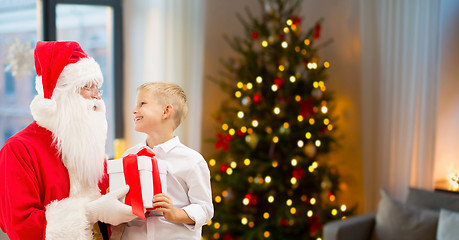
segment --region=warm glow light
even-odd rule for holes
[[[296,212],[296,208],[292,207],[290,210],[291,215],[292,214],[295,214]]]
[[[310,209],[307,213],[308,218],[309,217],[312,217],[313,215],[313,211],[311,210]]]
[[[270,203],[274,202],[274,197],[272,195],[268,197],[268,202]]]
[[[271,181],[271,177],[270,176],[266,176],[265,178],[265,182],[268,183],[272,182]]]
[[[249,199],[248,198],[244,198],[242,202],[244,206],[245,205],[248,205],[249,203]]]
[[[257,120],[253,120],[252,122],[252,126],[255,127],[257,127],[259,123],[258,122]]]
[[[291,199],[287,199],[286,204],[287,206],[291,206],[292,204],[292,200]]]
[[[281,45],[283,48],[287,48],[288,47],[288,43],[285,41],[284,40],[281,44]]]
[[[239,82],[235,85],[240,89],[242,89],[244,85],[242,82]]]
[[[229,127],[228,124],[224,123],[223,125],[222,123],[222,128],[224,131],[228,130]]]
[[[262,81],[262,77],[258,76],[256,79],[257,84],[258,83],[262,83],[263,79]]]
[[[286,68],[282,65],[278,65],[280,66],[278,67],[279,71],[284,71],[285,69]]]
[[[337,214],[337,210],[336,209],[332,209],[331,214],[334,216],[338,215]]]
[[[243,94],[239,91],[237,91],[236,90],[235,95],[236,98],[240,98],[242,95]]]
[[[334,195],[330,195],[329,200],[332,202],[334,202],[336,198]]]
[[[304,146],[304,142],[301,140],[300,139],[297,143],[298,147],[302,148]]]
[[[269,217],[270,216],[268,212],[266,212],[263,214],[263,218],[268,219]]]
[[[291,165],[294,166],[298,165],[297,164],[297,160],[296,159],[292,159],[291,161]]]
[[[309,45],[310,44],[310,40],[309,39],[305,39],[304,41],[305,45]]]
[[[249,90],[253,88],[253,84],[251,83],[247,83],[246,87],[247,85],[247,89],[249,89]]]
[[[292,177],[290,181],[292,185],[293,185],[297,183],[297,179],[294,177]]]
[[[248,222],[247,218],[245,217],[244,216],[241,220],[241,223],[244,225],[246,225]]]
[[[274,143],[278,143],[279,139],[277,136],[274,136],[272,140]]]
[[[305,135],[306,139],[310,139],[312,135],[310,132],[307,132]]]
[[[235,129],[231,128],[231,130],[230,128],[228,132],[230,135],[234,135],[235,133]]]
[[[330,67],[330,63],[327,61],[326,60],[323,64],[325,68],[329,68]]]
[[[291,19],[287,19],[286,22],[287,25],[290,26],[291,26],[293,22],[292,21]]]
[[[244,160],[244,164],[247,166],[249,166],[251,162],[250,159],[247,158]]]
[[[230,175],[233,173],[233,169],[232,168],[228,168],[226,171],[227,174]]]
[[[324,114],[328,112],[328,108],[326,106],[322,106],[321,111],[323,112],[321,113],[325,113]]]
[[[321,145],[321,141],[320,140],[316,140],[315,143],[316,147],[320,147]]]
[[[279,107],[275,107],[273,110],[273,111],[276,115],[280,114],[280,108]]]
[[[289,78],[290,82],[294,83],[296,81],[296,77],[294,76],[290,76]]]
[[[304,120],[302,115],[298,115],[297,119],[300,123],[301,122]]]
[[[459,189],[459,177],[458,173],[453,173],[449,175],[449,181],[450,187],[449,185],[449,190],[456,191],[458,191]]]
[[[237,113],[238,118],[243,118],[244,116],[244,112],[240,111]]]
[[[283,127],[286,129],[290,128],[289,127],[289,123],[288,122],[284,122]]]
[[[269,231],[265,231],[264,233],[264,237],[267,238],[270,236],[270,232]]]
[[[295,97],[295,101],[299,102],[300,100],[301,102],[301,96],[297,95]]]
[[[261,43],[261,44],[263,47],[267,47],[268,46],[268,42],[265,40],[264,39]]]
[[[215,202],[220,203],[222,199],[221,200],[221,196],[216,196],[215,198]]]
[[[346,205],[342,204],[344,205],[341,205],[341,208],[340,208],[342,212],[346,211],[347,208]]]
[[[309,123],[310,125],[314,125],[315,124],[315,120],[313,118],[309,118]]]
[[[246,133],[247,131],[247,127],[243,126],[243,128],[242,126],[240,130],[242,131],[240,132]]]
[[[327,126],[327,129],[330,131],[332,131],[333,127],[334,126],[330,124],[330,125]]]
[[[326,119],[324,119],[323,123],[325,124],[323,125],[328,125],[329,124],[329,120],[327,117]]]
[[[216,160],[214,159],[210,159],[209,162],[210,167],[211,166],[215,166],[216,162]]]
[[[315,198],[311,198],[310,200],[310,204],[313,205],[315,205],[316,201],[316,199]]]
[[[278,162],[277,161],[274,161],[273,160],[272,165],[275,169],[278,165]]]
[[[276,92],[278,89],[277,85],[274,84],[271,86],[271,90],[274,92]]]
[[[289,28],[288,27],[284,27],[283,31],[285,32],[283,33],[288,33],[289,32]]]
[[[237,167],[237,163],[234,161],[233,160],[230,164],[231,168],[233,168],[233,169]]]
[[[214,228],[217,229],[221,228],[220,227],[220,223],[216,222],[214,224]]]

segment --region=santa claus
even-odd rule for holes
[[[118,201],[129,191],[128,186],[104,195],[108,185],[108,178],[104,170],[105,162],[105,144],[107,129],[104,103],[101,99],[99,89],[103,82],[103,78],[99,65],[81,49],[77,42],[38,42],[35,49],[36,87],[37,93],[30,106],[32,115],[35,121],[6,141],[0,152],[0,227],[12,239],[47,239],[93,239],[93,224],[99,221],[114,225],[129,221],[136,217],[132,212],[132,208]]]

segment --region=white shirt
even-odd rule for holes
[[[174,208],[180,208],[184,210],[191,219],[195,221],[194,225],[170,222],[166,220],[163,216],[154,211],[148,215],[146,220],[137,218],[127,223],[121,239],[128,240],[147,239],[149,240],[162,239],[192,239],[197,240],[201,239],[201,234],[202,226],[206,224],[213,216],[214,212],[212,201],[210,178],[210,172],[206,162],[200,153],[182,144],[177,136],[170,140],[156,146],[151,149],[145,143],[137,145],[127,150],[123,155],[123,157],[129,154],[136,153],[144,148],[152,150],[158,162],[163,161],[167,163],[167,172],[166,176],[167,188],[165,192],[173,201]]]

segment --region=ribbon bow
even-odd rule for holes
[[[154,196],[155,195],[162,192],[162,190],[159,172],[158,164],[156,158],[154,158],[155,154],[151,151],[145,148],[134,154],[129,154],[123,158],[123,167],[126,184],[130,185],[130,190],[126,196],[125,201],[126,204],[132,206],[132,210],[133,214],[145,220],[146,219],[144,209],[142,195],[138,166],[137,159],[138,156],[146,156],[151,158],[152,164],[152,172]]]

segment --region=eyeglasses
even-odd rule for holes
[[[98,93],[101,97],[103,93],[103,90],[98,89],[96,85],[92,85],[91,87],[89,86],[85,86],[81,88],[84,90],[90,92],[93,94],[94,94]]]

